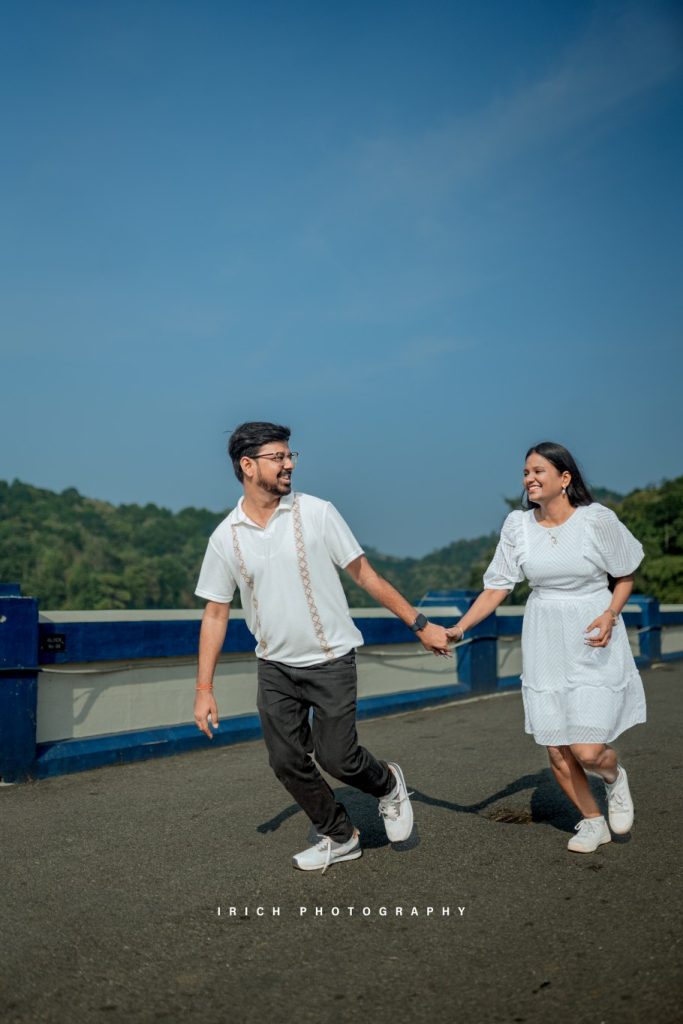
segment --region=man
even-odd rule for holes
[[[304,870],[325,869],[332,863],[361,857],[360,836],[313,761],[339,780],[377,797],[389,841],[408,840],[414,820],[403,773],[397,763],[380,761],[358,743],[356,728],[357,681],[354,649],[364,642],[350,615],[336,567],[345,568],[354,581],[413,630],[428,651],[448,655],[446,629],[427,622],[396,589],[374,571],[344,520],[330,503],[305,494],[292,493],[292,473],[298,454],[289,450],[290,429],[273,423],[248,422],[235,429],[227,446],[237,478],[243,485],[245,495],[209,539],[196,593],[207,600],[200,633],[195,722],[210,739],[219,719],[212,686],[216,664],[223,645],[234,591],[239,588],[247,624],[257,640],[258,692],[257,704],[271,767],[280,781],[310,818],[319,834],[319,843],[293,856],[294,867]]]

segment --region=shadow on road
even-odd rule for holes
[[[524,775],[491,794],[474,803],[460,803],[416,790],[410,791],[413,804],[423,804],[452,813],[480,815],[497,824],[529,825],[543,823],[564,832],[572,832],[577,821],[577,812],[561,792],[550,771],[546,770],[537,773]],[[376,847],[389,845],[378,814],[377,800],[350,787],[342,787],[334,793],[346,807],[363,836],[363,846]],[[296,804],[290,804],[272,818],[256,826],[259,833],[273,832],[301,810]],[[599,779],[590,778],[591,788],[598,803],[604,808],[604,787]],[[401,847],[411,848],[420,843],[417,834]],[[513,798],[531,789],[531,795],[521,800]]]

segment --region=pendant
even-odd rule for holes
[[[555,535],[552,532],[549,534],[552,545],[556,545],[557,543],[557,539]]]

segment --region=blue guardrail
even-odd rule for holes
[[[196,655],[200,624],[199,619],[171,620],[40,623],[36,598],[22,596],[19,584],[0,584],[0,780],[9,783],[206,747],[207,739],[191,724],[37,744],[36,737],[38,674],[51,666]],[[357,710],[360,719],[400,710],[426,706],[475,695],[489,694],[519,686],[519,677],[497,677],[498,641],[521,633],[523,612],[490,617],[468,633],[468,643],[456,649],[454,684],[361,699]],[[623,613],[627,627],[639,630],[639,666],[644,667],[662,659],[660,634],[663,627],[683,625],[683,611],[662,612],[656,598],[634,595],[628,603],[639,609]],[[368,645],[404,644],[415,638],[398,619],[358,616],[353,618]],[[213,744],[232,743],[260,737],[258,715],[252,714],[223,719]],[[464,614],[477,596],[472,590],[431,591],[420,603],[426,606],[456,606]],[[231,621],[223,650],[227,653],[252,652],[256,642],[242,620]],[[432,620],[448,626],[458,619],[449,614],[446,618],[432,614]],[[683,657],[682,651],[663,658]]]

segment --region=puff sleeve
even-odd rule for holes
[[[499,541],[493,558],[484,575],[483,584],[485,589],[502,590],[512,590],[517,583],[524,579],[524,574],[521,568],[523,533],[522,511],[513,511],[507,517],[503,525]]]
[[[611,576],[617,578],[630,575],[636,570],[645,555],[641,544],[620,521],[613,511],[596,502],[587,507],[587,524],[584,554],[586,558]]]

